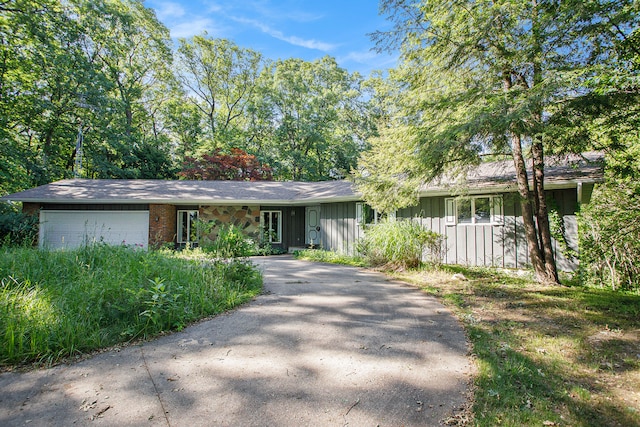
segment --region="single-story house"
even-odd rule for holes
[[[366,205],[352,183],[346,180],[318,182],[149,180],[111,180],[67,179],[6,196],[0,200],[23,202],[23,212],[40,214],[39,245],[44,248],[69,248],[95,241],[144,247],[167,244],[184,245],[195,241],[197,220],[238,226],[249,236],[284,250],[309,246],[350,253],[365,231],[367,223],[376,222],[378,215]],[[396,218],[411,218],[424,226],[445,236],[442,258],[443,263],[520,268],[529,263],[512,160],[482,164],[458,180],[445,179],[422,186],[417,206],[398,210]],[[581,156],[569,156],[547,161],[545,186],[550,204],[562,218],[566,238],[556,244],[558,267],[563,270],[575,270],[577,261],[565,254],[565,249],[577,250],[577,229],[576,214],[581,203],[588,203],[594,184],[603,179],[602,154],[586,153]]]

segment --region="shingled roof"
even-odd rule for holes
[[[255,181],[205,181],[171,180],[67,179],[3,197],[3,200],[44,203],[48,202],[65,203],[125,203],[190,204],[217,203],[248,204],[256,203],[260,204],[287,205],[318,203],[329,201],[345,201],[358,199],[352,183],[347,181],[301,182]]]
[[[465,174],[453,176],[446,176],[422,186],[421,194],[451,193],[453,189],[464,189],[468,191],[517,191],[517,185],[515,167],[512,159],[482,163],[468,170]],[[576,187],[577,182],[589,183],[602,182],[604,174],[604,155],[599,152],[587,152],[579,155],[573,154],[558,156],[548,156],[545,160],[545,189]],[[529,161],[529,167],[527,171],[529,180],[531,183],[532,173]]]
[[[225,204],[304,205],[333,202],[354,201],[362,199],[353,183],[345,180],[316,182],[244,181],[137,180],[103,179],[99,180],[81,179],[68,179],[48,184],[0,198],[4,201],[16,201],[40,203],[100,203],[137,204],[141,203],[186,205],[191,204]],[[483,163],[471,170],[465,176],[446,177],[426,185],[421,189],[421,195],[433,195],[452,193],[454,189],[463,186],[469,191],[516,191],[515,169],[511,160],[495,162]],[[575,187],[578,182],[600,182],[603,177],[603,154],[594,152],[576,156],[548,157],[545,170],[545,184],[547,188],[564,188]]]

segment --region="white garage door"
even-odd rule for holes
[[[39,238],[41,247],[52,249],[63,248],[75,248],[88,243],[101,242],[114,245],[127,245],[147,248],[148,244],[149,216],[149,211],[50,211],[42,210],[40,214],[40,233]]]

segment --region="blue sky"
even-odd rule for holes
[[[340,66],[352,72],[359,72],[366,76],[373,70],[382,70],[394,67],[396,55],[378,54],[372,51],[373,43],[367,34],[375,31],[388,29],[390,25],[378,12],[378,0],[146,0],[143,4],[155,10],[158,18],[169,28],[174,39],[201,34],[206,31],[210,37],[231,39],[239,46],[260,51],[264,57],[271,59],[300,58],[311,61],[326,55],[335,57]]]

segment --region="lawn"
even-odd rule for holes
[[[226,262],[214,261],[187,251],[180,253],[169,251],[147,251],[97,245],[72,251],[44,251],[28,248],[0,248],[0,369],[10,369],[20,366],[49,365],[107,347],[149,338],[170,330],[178,330],[195,321],[230,309],[249,300],[262,290],[262,276],[248,261],[238,260]]]
[[[449,306],[465,327],[472,346],[471,352],[477,368],[470,424],[481,426],[640,426],[640,296],[580,286],[549,287],[537,285],[528,272],[442,266],[438,268],[423,268],[406,271],[385,271],[390,276],[416,285]],[[464,425],[465,417],[447,420],[452,425]],[[454,273],[461,273],[467,280],[453,279]]]

